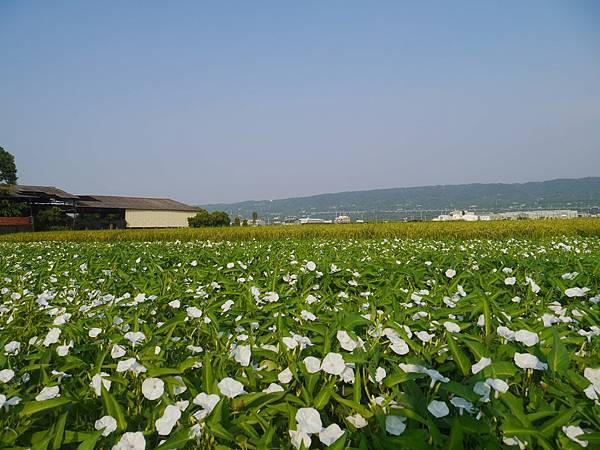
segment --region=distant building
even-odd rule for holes
[[[307,218],[303,218],[299,219],[299,223],[302,225],[311,224],[330,224],[333,222],[330,220],[326,220],[318,218],[314,218],[306,217]]]
[[[187,219],[194,216],[199,209],[167,198],[124,197],[120,196],[82,195],[75,195],[51,186],[35,186],[13,185],[11,186],[0,186],[0,198],[27,204],[27,217],[21,218],[23,229],[35,229],[35,215],[41,210],[50,207],[58,207],[67,215],[73,219],[72,224],[73,228],[161,228],[188,227]],[[16,219],[5,219],[6,224],[2,224],[6,229],[21,225],[21,221],[17,224]],[[25,225],[26,219],[29,225]]]
[[[347,224],[351,223],[351,220],[349,216],[347,215],[339,215],[334,219],[334,223],[339,224]]]
[[[188,227],[188,219],[196,215],[197,208],[166,198],[152,198],[111,196],[86,195],[78,196],[80,200],[77,205],[77,211],[83,214],[93,212],[120,214],[124,217],[125,228],[167,228]]]
[[[577,218],[579,215],[577,211],[573,210],[536,210],[532,211],[523,211],[505,212],[496,214],[495,218],[507,220],[543,219],[566,219]]]
[[[480,219],[480,217],[472,212],[464,210],[455,210],[448,214],[442,214],[432,220],[435,221],[471,221],[486,220],[484,219]],[[487,219],[489,221],[489,215]]]

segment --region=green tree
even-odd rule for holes
[[[0,183],[9,184],[17,184],[17,171],[14,156],[4,149],[5,148],[0,147]]]
[[[236,216],[234,220],[234,224],[232,225],[237,226],[239,226],[237,227],[241,226],[241,224],[240,217],[238,216]]]
[[[244,219],[242,223],[242,226],[247,227],[248,225],[248,220],[246,219]]]
[[[68,216],[58,207],[55,206],[47,209],[40,210],[35,217],[34,222],[36,231],[57,230],[62,230],[71,228],[72,224],[72,219]]]
[[[256,223],[258,216],[257,212],[256,211],[252,213],[252,221],[253,225],[256,225]]]
[[[211,213],[204,209],[199,209],[197,213],[194,217],[188,218],[188,223],[190,227],[207,227],[230,226],[230,219],[227,213],[220,211],[215,211]]]
[[[4,199],[6,200],[0,200],[0,217],[14,217],[25,216],[29,208],[27,204],[21,202],[17,202],[10,200]]]

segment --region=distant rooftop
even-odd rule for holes
[[[19,185],[0,185],[0,189],[7,189],[11,196],[23,198],[36,198],[43,197],[54,198],[64,200],[77,200],[78,196],[69,193],[53,186],[41,186]]]
[[[156,198],[134,197],[114,196],[92,195],[80,195],[78,205],[82,207],[114,209],[156,210],[187,211],[197,211],[198,208],[190,206],[180,202],[166,198]]]

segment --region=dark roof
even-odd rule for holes
[[[79,196],[80,201],[78,203],[79,207],[118,209],[149,210],[160,210],[183,211],[188,211],[193,212],[198,210],[198,208],[187,205],[177,201],[165,198],[154,198],[132,197],[113,196],[91,195]]]
[[[77,200],[78,196],[72,194],[52,186],[39,186],[17,185],[1,185],[0,189],[7,189],[10,196],[24,198],[34,198],[45,197],[59,199]]]

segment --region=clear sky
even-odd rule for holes
[[[600,2],[596,1],[352,1],[54,1],[0,0],[0,145],[15,155],[21,184],[55,185],[77,194],[111,194],[170,197],[195,204],[287,197],[348,190],[473,182],[513,182],[600,175]]]

